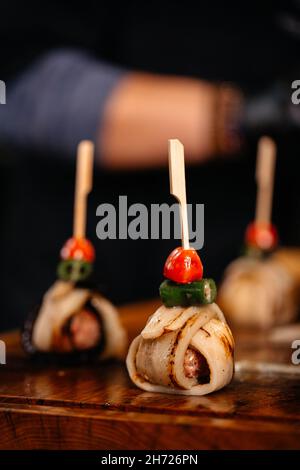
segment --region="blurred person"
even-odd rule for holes
[[[190,189],[189,202],[205,202],[206,237],[210,238],[210,251],[202,250],[211,275],[218,278],[227,262],[234,256],[254,206],[255,187],[252,180],[254,162],[252,157],[255,141],[261,132],[272,133],[281,146],[288,134],[291,143],[300,122],[299,112],[290,102],[290,82],[297,77],[297,51],[300,35],[300,8],[298,2],[254,2],[243,4],[231,1],[225,3],[157,2],[146,4],[135,2],[100,4],[91,0],[80,6],[67,2],[19,3],[11,1],[2,6],[0,79],[5,80],[7,87],[7,104],[0,107],[0,141],[2,145],[3,205],[2,258],[4,274],[2,302],[5,313],[0,321],[3,328],[19,324],[37,295],[46,288],[53,276],[59,247],[70,234],[72,209],[74,159],[78,141],[88,138],[96,142],[97,172],[90,206],[89,229],[95,239],[96,207],[101,202],[117,203],[118,194],[127,194],[130,202],[164,202],[169,199],[166,169],[167,140],[175,136],[184,142],[187,163],[195,165],[186,171]],[[153,296],[164,258],[172,241],[129,240],[123,241],[106,240],[96,242],[99,278],[115,301],[120,302]],[[299,207],[298,186],[292,149],[283,144],[285,166],[278,162],[280,181],[275,202],[275,218],[286,243],[296,243],[299,239],[299,225],[294,214]],[[249,145],[241,150],[245,158],[227,159],[232,155],[240,156],[242,141]],[[115,288],[115,279],[121,280]]]

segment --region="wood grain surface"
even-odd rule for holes
[[[237,331],[235,335],[237,342],[236,354],[237,368],[233,382],[225,389],[205,397],[188,397],[149,393],[139,390],[130,382],[124,364],[113,362],[75,367],[71,366],[37,363],[24,356],[19,344],[19,334],[15,332],[0,336],[7,344],[7,365],[0,365],[0,449],[300,449],[300,366],[291,365],[291,343],[270,343],[266,334]],[[131,339],[141,330],[147,318],[159,304],[157,300],[119,308],[122,318]]]

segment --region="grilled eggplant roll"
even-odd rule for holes
[[[61,258],[57,271],[58,279],[44,296],[41,305],[27,319],[24,325],[22,335],[22,343],[25,351],[31,355],[41,355],[50,357],[58,354],[60,358],[82,360],[97,358],[103,359],[112,358],[125,358],[125,352],[127,345],[127,336],[122,326],[117,312],[113,305],[100,294],[96,289],[92,288],[91,276],[95,255],[93,246],[90,241],[84,238],[71,238],[66,242],[61,251]]]
[[[35,314],[28,318],[25,323],[22,335],[22,343],[25,350],[28,354],[33,355],[42,353],[81,357],[92,356],[102,359],[113,358],[124,358],[127,344],[126,334],[120,322],[118,314],[113,305],[96,291],[86,288],[79,287],[71,282],[59,280],[45,293],[41,306],[37,309]]]
[[[271,256],[265,259],[256,259],[248,257],[242,257],[230,264],[225,273],[224,280],[219,290],[218,302],[230,320],[236,324],[247,327],[256,327],[264,329],[294,321],[297,317],[299,310],[300,266],[300,250],[280,249]]]
[[[144,329],[139,336],[134,339],[130,347],[127,358],[127,367],[131,379],[137,386],[145,391],[187,395],[204,395],[220,389],[227,385],[231,380],[234,372],[234,341],[230,330],[220,309],[214,302],[208,305],[191,306],[187,308],[178,306],[172,307],[161,306],[149,319]]]

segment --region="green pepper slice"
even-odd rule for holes
[[[166,280],[162,282],[159,289],[161,300],[166,307],[181,306],[204,305],[213,303],[216,297],[217,291],[216,285],[213,279],[203,279],[201,280],[185,284],[181,284]]]

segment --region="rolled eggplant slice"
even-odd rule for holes
[[[95,356],[101,359],[112,358],[124,358],[127,344],[127,336],[121,324],[117,311],[110,302],[101,296],[98,292],[85,288],[80,288],[69,282],[57,281],[48,291],[45,295],[41,305],[32,316],[26,320],[22,334],[22,343],[26,352],[32,355],[41,353],[46,354],[70,355],[86,357]]]
[[[131,380],[140,388],[146,391],[187,395],[204,395],[220,389],[227,385],[232,379],[234,368],[234,341],[230,330],[219,307],[215,304],[185,308],[177,307],[169,308],[162,306],[150,317],[146,326],[140,335],[134,339],[129,349],[126,363]]]
[[[226,270],[224,280],[219,289],[218,302],[225,313],[232,322],[238,325],[248,327],[257,327],[262,329],[266,329],[276,325],[284,324],[295,320],[299,311],[299,286],[289,271],[274,255],[265,260],[257,260],[245,257],[240,258],[231,263]]]
[[[288,247],[290,248],[281,248],[274,252],[271,259],[275,261],[279,264],[288,272],[293,279],[296,286],[300,289],[300,248]]]

